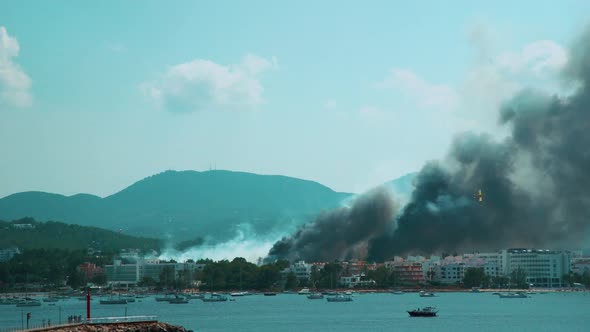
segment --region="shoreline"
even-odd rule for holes
[[[590,289],[582,288],[533,288],[527,289],[505,288],[482,288],[477,291],[473,291],[472,289],[452,288],[424,287],[425,288],[403,288],[384,289],[362,289],[340,288],[334,289],[310,290],[311,293],[320,292],[349,292],[361,294],[370,293],[390,293],[397,290],[407,293],[418,293],[421,291],[441,293],[483,293],[506,292],[524,292],[547,293],[569,293],[590,292]],[[263,295],[269,291],[247,291],[229,290],[207,291],[183,290],[176,293],[193,294],[207,294],[216,293],[229,295],[234,292],[246,292],[250,295]],[[55,295],[57,292],[8,292],[6,293],[0,293],[0,298],[13,297],[45,297]],[[165,292],[155,292],[143,293],[140,295],[149,296],[157,296],[166,293],[171,293],[169,290]],[[273,292],[277,294],[292,295],[298,295],[298,290],[293,291]],[[90,295],[92,299],[99,297],[110,295],[110,293],[95,294]],[[116,292],[121,295],[134,294],[136,292]],[[78,297],[82,295],[70,295],[70,297]]]

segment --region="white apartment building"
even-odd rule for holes
[[[432,272],[432,280],[447,284],[453,284],[461,282],[464,278],[465,272],[468,268],[481,268],[487,276],[493,277],[498,275],[499,271],[497,264],[493,259],[489,261],[474,255],[466,255],[462,257],[458,256],[454,257],[450,256],[445,258],[445,259],[432,262],[429,268]]]
[[[563,275],[568,273],[571,269],[571,253],[567,251],[558,251],[535,249],[510,249],[502,250],[503,275],[508,276],[514,271],[519,269],[525,270],[527,277],[527,282],[535,287],[561,287],[565,286],[563,282]]]
[[[484,271],[489,275],[493,277],[493,276],[504,275],[504,270],[503,261],[501,252],[491,252],[487,253],[475,253],[474,257],[484,260],[487,264],[489,268],[488,271]]]
[[[290,273],[294,273],[296,277],[300,280],[309,280],[309,279],[311,275],[312,268],[312,264],[305,263],[305,261],[298,261],[298,262],[291,264],[292,265],[281,272],[285,275]]]
[[[173,268],[175,277],[179,276],[179,272],[186,271],[190,274],[191,280],[195,273],[201,270],[205,267],[205,264],[189,263],[161,263],[160,260],[154,259],[138,259],[137,262],[127,264],[123,264],[121,260],[114,260],[113,265],[105,265],[105,271],[107,278],[107,282],[110,284],[125,285],[135,285],[144,278],[147,277],[151,278],[156,281],[160,281],[160,276],[164,269],[164,268],[169,267]]]

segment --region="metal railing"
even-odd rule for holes
[[[124,316],[122,317],[106,317],[92,318],[85,322],[88,324],[111,324],[115,323],[134,322],[153,322],[157,321],[157,316]]]

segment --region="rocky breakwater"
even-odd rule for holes
[[[54,327],[34,330],[36,331],[69,332],[193,332],[180,326],[176,326],[161,322],[126,322],[124,323],[94,324],[81,324],[73,326],[68,326]]]

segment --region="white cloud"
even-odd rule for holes
[[[567,64],[568,58],[566,49],[554,41],[546,40],[536,41],[523,46],[520,51],[497,52],[489,29],[480,26],[470,32],[468,38],[474,48],[476,61],[468,70],[463,80],[454,85],[441,85],[430,82],[408,69],[394,68],[383,81],[377,83],[377,87],[390,88],[409,96],[418,107],[450,111],[453,118],[449,118],[453,131],[475,130],[491,132],[501,136],[505,134],[504,129],[500,128],[497,120],[500,106],[525,87],[556,92],[556,75]]]
[[[264,89],[258,77],[261,73],[279,67],[276,58],[267,59],[248,53],[239,64],[225,66],[209,60],[199,59],[172,66],[160,77],[154,81],[145,82],[140,85],[142,91],[160,106],[172,111],[196,111],[210,109],[227,109],[234,110],[247,109],[262,103]]]
[[[568,60],[568,54],[565,48],[553,41],[549,40],[541,40],[525,45],[520,52],[506,52],[502,53],[496,57],[495,61],[500,68],[507,69],[513,72],[518,72],[529,71],[538,76],[549,73],[554,73],[559,71],[564,67]]]
[[[337,103],[336,100],[332,99],[330,99],[325,102],[324,107],[326,109],[333,109],[337,107]]]
[[[414,98],[420,106],[430,108],[439,108],[445,110],[451,109],[456,106],[457,98],[457,94],[450,86],[446,85],[430,83],[420,77],[411,70],[399,68],[393,68],[385,79],[377,84],[378,87],[391,88],[396,89]]]
[[[0,104],[6,104],[18,107],[27,107],[32,105],[32,96],[30,91],[32,83],[30,77],[12,60],[18,56],[20,48],[17,40],[13,37],[9,36],[5,27],[0,26]]]

